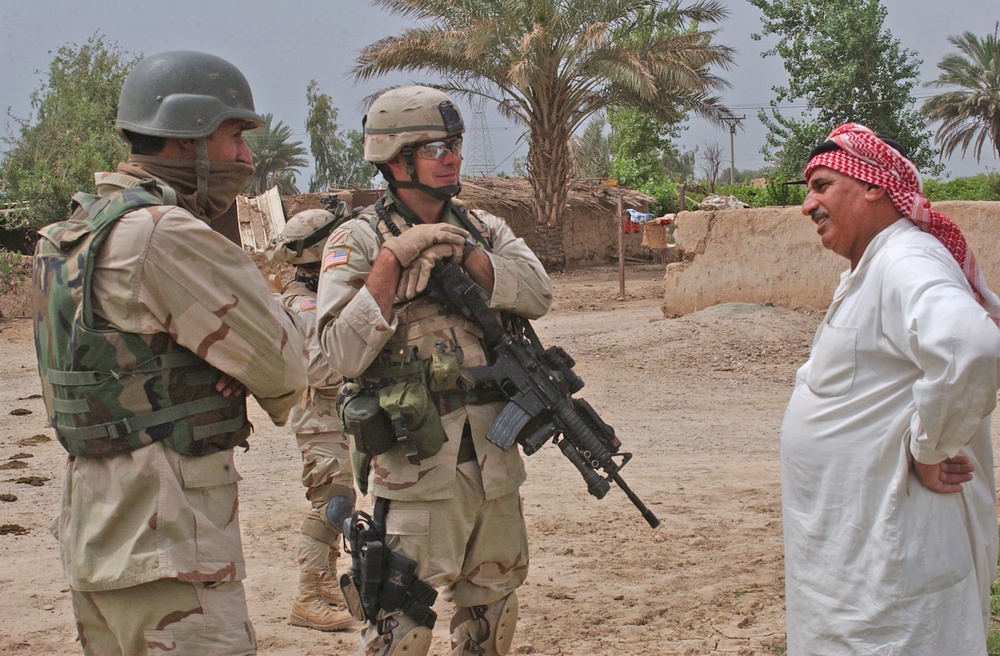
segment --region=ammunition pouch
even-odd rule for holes
[[[398,383],[379,389],[379,403],[390,419],[393,433],[398,443],[406,444],[408,459],[414,464],[439,452],[446,438],[443,425],[428,388],[420,383]]]
[[[414,464],[439,452],[446,438],[442,422],[433,398],[426,386],[418,382],[401,382],[379,388],[348,383],[344,385],[338,398],[338,411],[344,431],[354,437],[356,450],[371,456],[383,454],[398,446],[405,446],[409,460]]]
[[[375,623],[380,619],[379,614],[401,611],[418,623],[432,630],[437,617],[432,608],[438,592],[416,576],[417,562],[402,555],[391,551],[385,545],[385,517],[388,507],[388,500],[376,499],[374,518],[361,511],[356,511],[344,524],[345,551],[352,556],[351,571],[342,575],[339,582],[349,609],[355,619]]]

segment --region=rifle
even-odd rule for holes
[[[572,370],[576,363],[566,351],[555,345],[544,350],[528,320],[506,312],[500,320],[489,307],[489,296],[460,266],[440,261],[433,270],[429,284],[430,294],[446,307],[480,326],[493,364],[461,369],[460,383],[467,389],[497,387],[509,400],[487,433],[487,440],[507,452],[516,441],[521,444],[526,455],[531,455],[551,439],[583,476],[590,494],[601,500],[608,492],[612,480],[622,489],[652,528],[658,527],[659,521],[622,479],[619,472],[631,458],[632,453],[620,453],[621,444],[613,428],[603,421],[588,402],[571,396],[584,386],[584,381]]]

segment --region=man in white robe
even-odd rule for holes
[[[862,126],[848,124],[835,129],[825,143],[815,149],[805,172],[809,191],[801,210],[815,222],[824,246],[850,261],[813,343],[810,357],[798,372],[781,431],[782,502],[786,566],[787,647],[789,656],[815,655],[986,656],[990,586],[996,575],[998,536],[989,416],[996,405],[1000,360],[1000,300],[989,289],[958,228],[923,197],[918,172],[895,145]]]

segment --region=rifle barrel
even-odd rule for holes
[[[661,524],[658,519],[645,505],[624,481],[619,474],[615,473],[610,476],[614,481],[625,493],[639,511],[643,517],[652,528],[656,528]]]

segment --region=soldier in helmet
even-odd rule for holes
[[[290,414],[289,420],[303,459],[302,481],[311,507],[303,521],[299,538],[298,559],[300,574],[298,595],[293,603],[289,620],[292,625],[327,631],[341,630],[355,625],[337,582],[337,561],[343,521],[353,512],[356,497],[351,470],[349,439],[342,431],[334,406],[342,383],[342,376],[330,367],[320,349],[316,334],[316,300],[318,277],[324,244],[335,225],[349,216],[344,202],[340,200],[335,213],[322,209],[310,209],[295,214],[264,250],[270,261],[295,264],[295,276],[281,289],[283,304],[299,316],[308,355],[308,388]]]
[[[457,107],[445,93],[422,85],[387,90],[372,103],[364,122],[364,158],[376,165],[389,185],[384,195],[361,215],[337,228],[328,240],[321,266],[318,305],[321,347],[334,368],[353,380],[339,410],[356,448],[356,482],[362,492],[373,494],[372,524],[384,534],[384,546],[390,550],[390,577],[380,586],[385,593],[376,606],[366,595],[374,586],[347,592],[360,594],[365,621],[359,654],[427,654],[435,618],[426,589],[440,589],[456,609],[451,625],[453,653],[501,655],[509,651],[518,613],[515,591],[526,579],[528,560],[527,539],[519,492],[526,475],[518,448],[505,452],[486,440],[487,431],[504,405],[500,398],[463,391],[455,383],[459,368],[487,364],[478,326],[444,310],[438,301],[424,293],[434,264],[443,260],[460,265],[492,296],[491,307],[533,319],[545,314],[551,303],[552,284],[538,259],[502,219],[482,211],[468,210],[454,197],[459,193],[463,123]],[[355,549],[354,563],[363,577],[373,550]],[[392,423],[379,423],[371,401]],[[377,552],[381,541],[369,544]]]
[[[45,406],[58,440],[69,453],[59,514],[54,524],[83,652],[93,656],[256,654],[256,642],[242,583],[245,573],[238,516],[238,480],[232,449],[246,446],[252,427],[247,418],[245,392],[250,392],[275,424],[282,425],[306,381],[304,347],[293,316],[287,313],[244,250],[211,228],[211,222],[228,209],[254,170],[242,132],[262,125],[244,75],[228,61],[200,52],[172,51],[146,57],[129,72],[121,91],[116,128],[131,146],[131,156],[113,172],[96,174],[98,195],[77,193],[70,218],[42,229],[35,254],[33,289],[34,333]]]

